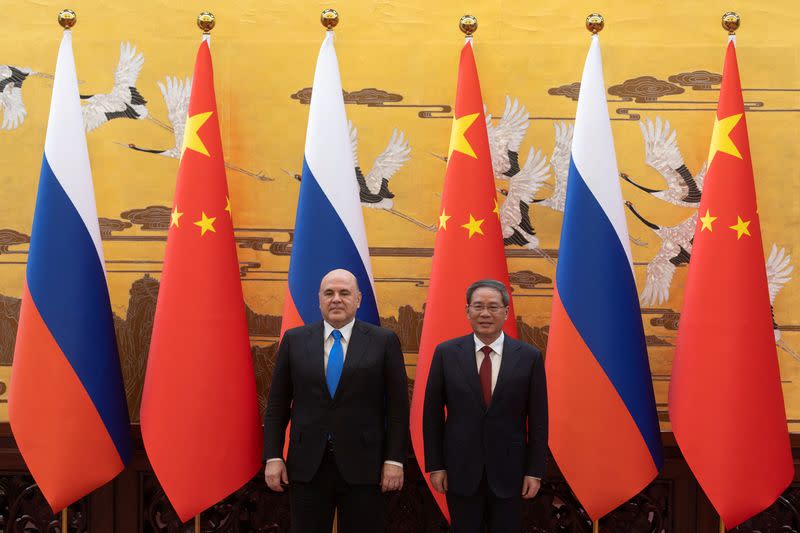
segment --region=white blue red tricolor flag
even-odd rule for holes
[[[123,469],[131,454],[129,422],[104,266],[104,260],[72,48],[71,32],[65,30],[59,51],[26,271],[9,395],[9,416],[15,439],[30,471],[52,509],[57,512],[113,478]]]
[[[624,208],[607,105],[598,36],[593,36],[583,73],[577,109],[558,262],[546,361],[550,415],[550,448],[565,478],[592,519],[598,519],[635,495],[655,477],[663,462],[658,421],[634,274]]]
[[[302,174],[288,279],[288,289],[283,311],[282,331],[321,319],[318,296],[320,283],[324,275],[334,269],[341,268],[352,272],[357,279],[363,297],[356,318],[375,324],[379,322],[366,235],[346,117],[339,68],[333,40],[335,35],[329,30],[320,49],[315,72],[310,106]]]

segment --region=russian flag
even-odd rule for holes
[[[595,34],[585,63],[577,109],[558,262],[546,361],[550,415],[550,448],[565,478],[591,518],[598,519],[635,495],[654,479],[663,462],[659,427],[634,274],[625,215],[606,100],[599,40]]]
[[[129,422],[104,266],[104,261],[72,48],[72,33],[65,30],[59,50],[29,251],[9,393],[9,417],[14,437],[30,471],[53,511],[57,512],[113,478],[123,469],[131,455]]]
[[[366,235],[346,117],[338,62],[334,46],[334,32],[328,31],[320,49],[314,77],[307,131],[302,174],[288,278],[288,288],[283,311],[282,331],[321,319],[318,294],[321,280],[329,271],[339,268],[352,272],[357,279],[363,299],[357,313],[358,319],[378,325],[379,320]]]

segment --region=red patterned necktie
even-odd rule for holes
[[[490,356],[493,350],[490,346],[485,346],[480,349],[485,354],[479,370],[479,375],[484,402],[485,406],[488,407],[490,403],[492,394],[492,364]]]

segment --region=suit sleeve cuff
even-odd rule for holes
[[[279,461],[282,462],[283,462],[283,459],[281,458],[269,458],[271,459],[267,459],[266,463],[275,462]]]
[[[404,465],[401,463],[395,461],[387,460],[383,463],[386,464],[397,466],[401,468],[404,468]]]

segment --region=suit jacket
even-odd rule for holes
[[[379,484],[383,461],[389,460],[404,463],[407,449],[408,415],[407,378],[399,338],[390,330],[356,320],[348,344],[342,372],[335,396],[331,398],[326,382],[324,366],[323,321],[285,331],[280,345],[264,419],[264,459],[283,457],[286,424],[291,420],[290,441],[286,461],[289,481],[310,482],[320,466],[329,434],[333,442],[337,466],[344,480],[351,484]]]
[[[423,433],[426,471],[447,470],[448,489],[455,494],[469,496],[476,494],[485,470],[489,487],[497,497],[506,498],[520,495],[524,475],[543,477],[546,465],[548,430],[547,399],[543,358],[536,348],[505,335],[497,382],[488,408],[484,404],[478,373],[474,336],[470,334],[440,344],[435,350],[426,387],[423,414]]]

